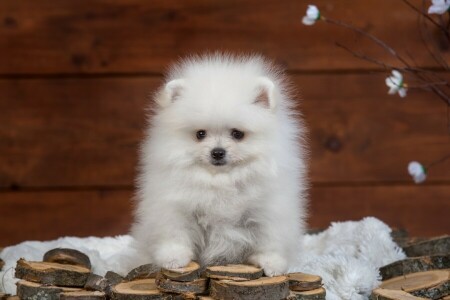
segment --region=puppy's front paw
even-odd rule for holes
[[[249,257],[249,262],[259,266],[264,270],[265,275],[271,277],[279,275],[286,273],[288,268],[287,261],[280,255],[276,253],[264,253],[260,254],[255,254]]]
[[[155,256],[154,256],[156,264],[164,268],[171,269],[179,268],[184,267],[193,259],[193,253],[191,249],[185,246],[179,244],[173,243],[168,244],[164,244],[159,247],[155,252]]]

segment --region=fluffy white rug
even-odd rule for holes
[[[356,222],[351,221],[338,223],[332,223],[328,229],[318,234],[307,235],[304,240],[304,251],[300,254],[298,263],[291,268],[290,272],[299,271],[315,274],[322,276],[327,293],[327,300],[354,300],[367,299],[372,289],[378,285],[380,280],[378,268],[382,266],[405,257],[404,253],[392,240],[390,235],[391,229],[377,218],[368,217],[360,221]],[[61,247],[77,249],[85,253],[90,257],[95,273],[103,275],[110,269],[123,274],[127,274],[128,259],[134,255],[131,245],[133,241],[130,236],[98,238],[94,237],[84,238],[65,237],[54,241],[44,242],[30,241],[6,248],[0,253],[0,257],[6,262],[0,277],[1,281],[0,290],[14,295],[15,291],[14,267],[17,260],[22,257],[28,260],[42,260],[43,254],[50,249]]]

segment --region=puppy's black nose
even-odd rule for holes
[[[220,160],[224,158],[226,153],[226,150],[222,148],[214,148],[211,152],[211,154],[212,158],[216,160]]]

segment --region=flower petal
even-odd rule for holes
[[[393,95],[397,93],[398,91],[398,87],[391,87],[388,92],[389,95]]]
[[[421,175],[413,176],[413,179],[416,184],[423,183],[426,179],[426,174],[419,174]]]
[[[425,173],[425,169],[423,166],[423,165],[416,161],[411,161],[408,165],[408,173],[412,176],[420,175]]]
[[[397,70],[392,70],[392,72],[393,76],[397,79],[403,80],[403,77],[401,73]]]
[[[319,9],[314,5],[308,5],[308,10],[307,8],[306,15],[310,18],[316,20],[317,20],[320,14]]]
[[[391,88],[395,88],[396,86],[392,80],[391,77],[387,77],[385,80],[386,85]]]
[[[315,19],[312,19],[307,16],[304,16],[302,20],[302,23],[305,25],[310,26],[314,24],[315,23]]]

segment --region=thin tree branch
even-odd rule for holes
[[[424,168],[428,169],[437,164],[441,163],[450,158],[450,154],[447,155],[431,163],[427,166]]]
[[[416,7],[407,0],[402,0],[403,2],[418,13],[423,16],[432,23],[445,33],[447,36],[448,34],[448,29],[445,28],[445,27],[438,23],[432,18],[421,10]]]
[[[437,64],[447,69],[448,69],[448,66],[446,62],[438,52],[438,55],[430,48],[428,43],[430,40],[430,36],[426,22],[426,21],[423,14],[419,14],[418,17],[420,37],[427,50],[431,57],[435,60]],[[425,5],[425,1],[423,1],[423,6]]]
[[[390,64],[385,63],[376,59],[372,57],[370,57],[360,52],[357,52],[342,44],[338,42],[335,42],[335,45],[340,48],[348,52],[354,56],[360,59],[365,60],[380,66],[386,69],[386,70],[391,69],[395,69],[415,74],[416,73],[429,73],[430,75],[434,75],[435,73],[433,71],[416,67],[406,67],[394,66]],[[438,80],[442,80],[443,82],[443,79],[438,78]]]
[[[447,85],[447,82],[445,81],[441,81],[443,82],[429,82],[422,84],[417,85],[409,84],[407,85],[409,89],[419,89],[430,88],[431,86],[442,85]]]
[[[393,65],[387,64],[376,59],[365,55],[365,54],[360,53],[352,50],[348,47],[344,45],[339,43],[340,42],[335,42],[335,45],[338,47],[343,49],[351,54],[356,57],[360,59],[365,60],[380,66],[384,68],[385,70],[398,69],[402,69],[400,68],[394,67]]]
[[[358,33],[368,38],[390,53],[391,55],[395,57],[405,65],[405,66],[410,67],[409,63],[403,58],[391,47],[383,41],[371,34],[370,34],[363,30],[354,26],[341,21],[323,17],[321,18],[324,22],[328,23],[349,29]]]
[[[391,47],[386,43],[373,35],[363,30],[352,25],[346,23],[339,20],[335,20],[323,17],[321,18],[324,22],[346,28],[358,33],[366,37],[374,42],[387,51],[393,56],[403,63],[406,68],[396,68],[399,69],[406,69],[412,72],[416,77],[422,81],[426,82],[430,81],[427,76],[421,73],[418,69],[413,67],[401,56]],[[441,98],[447,105],[450,105],[450,96],[449,96],[439,88],[436,86],[430,86],[431,91]],[[368,59],[362,57],[361,53],[358,57],[362,59]],[[375,63],[376,60],[372,59],[368,61]],[[386,68],[388,65],[383,63]],[[382,63],[378,61],[377,64]],[[348,47],[346,50],[349,51]]]

